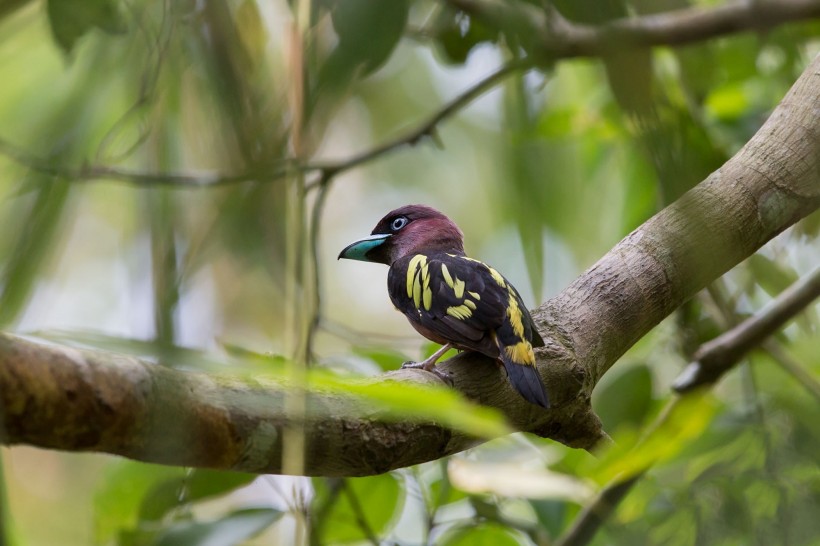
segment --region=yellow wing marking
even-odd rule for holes
[[[424,308],[429,311],[431,307],[432,303],[432,292],[429,287],[430,281],[430,277],[428,268],[428,264],[425,262],[422,267],[421,271],[421,275],[423,279],[423,293],[422,295]]]
[[[451,316],[455,318],[460,320],[464,320],[472,316],[472,312],[470,308],[466,305],[461,305],[457,306],[452,306],[447,308],[446,313]]]
[[[498,285],[502,287],[506,287],[506,284],[504,279],[496,270],[491,267],[487,266],[489,271],[489,272]]]
[[[514,294],[510,290],[507,310],[507,314],[510,320],[514,332],[519,338],[524,339],[524,334],[523,317]]]
[[[449,270],[446,265],[442,263],[441,270],[445,283],[451,288],[455,287],[454,286],[454,282]]]
[[[420,309],[421,303],[421,293],[422,289],[420,279],[420,275],[415,275],[413,282],[413,288],[412,295],[414,304],[417,309]]]
[[[472,310],[475,310],[476,308],[476,304],[472,301],[468,299],[465,299],[464,301],[464,305],[468,307]]]
[[[513,345],[504,347],[504,350],[509,359],[516,364],[525,365],[534,365],[534,354],[530,343],[526,341],[521,341]]]
[[[476,292],[472,291],[468,291],[468,294],[474,298],[475,300],[480,301],[481,299],[480,294]]]
[[[421,254],[417,254],[409,261],[406,277],[406,288],[408,297],[413,297],[414,281],[419,265],[424,265],[427,261],[426,256]]]

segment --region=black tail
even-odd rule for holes
[[[548,395],[535,366],[517,364],[510,361],[502,356],[511,384],[528,402],[546,408],[550,408],[550,404]]]

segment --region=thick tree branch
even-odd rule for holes
[[[700,347],[694,356],[694,360],[684,370],[674,383],[673,388],[680,393],[686,392],[705,384],[714,382],[727,371],[737,364],[746,353],[763,342],[820,296],[820,267],[786,289],[767,306],[751,317]]]
[[[814,60],[753,139],[717,172],[635,230],[562,292],[538,308],[533,315],[547,344],[537,351],[539,369],[555,405],[547,412],[523,401],[509,386],[502,371],[489,359],[464,353],[440,365],[450,375],[456,388],[472,399],[504,411],[513,427],[587,449],[602,437],[598,418],[590,411],[589,400],[595,383],[631,345],[695,293],[754,252],[773,237],[820,205],[820,56]],[[121,357],[37,344],[10,336],[0,337],[0,430],[3,444],[23,443],[60,449],[106,451],[145,461],[273,473],[281,472],[281,429],[289,423],[283,409],[283,392],[274,384],[180,372]],[[315,475],[358,475],[376,473],[441,457],[474,445],[476,440],[434,424],[385,423],[368,407],[333,393],[309,393],[310,418],[306,424],[306,472]],[[435,376],[417,369],[388,373],[381,380],[436,382]]]

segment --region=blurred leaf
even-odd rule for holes
[[[448,474],[453,485],[466,492],[475,494],[488,493],[511,497],[567,499],[580,504],[589,500],[594,494],[594,490],[586,483],[574,477],[544,469],[522,468],[521,464],[509,463],[479,463],[463,459],[451,459],[448,466]]]
[[[111,34],[123,32],[126,28],[124,21],[121,17],[115,0],[48,0],[47,4],[49,21],[55,39],[65,53],[70,54],[77,40],[95,27],[99,28]]]
[[[317,522],[321,544],[346,543],[365,540],[372,536],[380,537],[389,531],[390,525],[396,521],[404,504],[403,488],[394,474],[387,473],[380,475],[362,478],[348,478],[335,480],[313,479],[315,494],[313,505],[320,518]],[[328,488],[328,483],[333,484],[334,489]]]
[[[33,174],[27,182],[38,188],[34,202],[16,238],[14,249],[4,265],[1,282],[2,290],[0,297],[0,326],[6,326],[17,318],[28,301],[38,277],[38,270],[59,238],[58,230],[62,223],[70,192],[70,184],[65,181]]]
[[[145,496],[155,485],[175,478],[181,480],[184,475],[183,469],[164,466],[147,464],[124,460],[118,460],[105,471],[105,477],[94,497],[94,535],[96,543],[109,543],[121,530],[136,528],[141,505]]]
[[[399,369],[403,363],[410,360],[402,353],[387,347],[360,346],[352,348],[353,353],[368,359],[374,362],[384,371]]]
[[[795,271],[759,253],[755,253],[749,258],[748,263],[754,276],[755,280],[766,293],[773,297],[779,294],[793,283],[798,280],[799,276]]]
[[[433,29],[438,50],[442,52],[444,61],[454,64],[464,64],[472,50],[477,46],[483,43],[494,43],[498,38],[498,29],[491,28],[482,21],[468,16],[462,13],[449,10],[442,10],[440,20],[435,24]]]
[[[611,370],[609,375],[616,374],[614,378],[607,378],[605,383],[596,388],[593,401],[593,407],[601,419],[606,430],[613,431],[622,426],[627,425],[636,428],[642,424],[652,405],[653,399],[652,395],[653,391],[652,373],[646,365],[636,365],[621,371]]]
[[[749,106],[749,102],[747,96],[742,87],[738,84],[731,84],[714,89],[706,98],[705,105],[709,112],[718,119],[723,120],[735,120],[746,113]]]
[[[344,382],[311,372],[309,381],[312,388],[321,390],[328,389],[342,395],[351,396],[373,405],[380,411],[379,418],[400,421],[416,420],[421,421],[433,421],[447,427],[478,437],[491,438],[508,434],[512,432],[502,414],[493,408],[484,407],[468,401],[456,391],[443,387],[411,384],[406,382],[389,382],[381,380],[377,382]]]
[[[539,524],[546,530],[549,536],[558,536],[564,528],[568,505],[565,501],[553,499],[530,499],[529,502],[535,513]]]
[[[435,509],[468,498],[467,494],[456,487],[450,482],[449,478],[445,473],[441,478],[433,482],[429,487],[431,503],[431,508]],[[447,460],[442,458],[442,461]]]
[[[164,531],[157,537],[156,546],[232,546],[240,543],[256,535],[271,525],[283,515],[281,511],[270,508],[252,508],[235,511],[218,520],[208,522],[186,521],[176,523]]]
[[[328,86],[332,89],[344,88],[354,77],[362,78],[373,72],[386,62],[401,39],[407,22],[409,7],[409,0],[393,0],[386,2],[379,0],[337,0],[331,10],[331,19],[335,30],[339,38],[339,43],[321,68],[318,78],[320,87]]]
[[[444,546],[519,546],[522,544],[516,535],[510,531],[508,527],[493,523],[485,523],[474,526],[459,528],[453,530],[446,533],[437,544]]]
[[[180,506],[181,503],[188,504],[212,497],[225,494],[250,483],[257,477],[256,475],[237,472],[196,469],[186,477],[170,479],[157,484],[149,491],[143,497],[139,512],[139,519],[145,521],[160,520],[170,511]]]
[[[161,346],[154,341],[129,338],[114,336],[98,332],[75,330],[47,330],[33,332],[32,335],[43,339],[57,342],[77,347],[98,349],[156,361],[162,356],[174,367],[180,369],[201,370],[213,370],[224,369],[226,363],[211,352],[178,346]]]
[[[616,478],[624,479],[644,471],[654,465],[673,457],[686,447],[689,442],[699,437],[708,426],[718,408],[715,401],[702,392],[697,392],[677,399],[668,407],[659,424],[632,448],[620,443],[606,454],[592,477],[599,483],[608,483]]]

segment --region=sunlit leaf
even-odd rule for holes
[[[338,380],[313,374],[310,380],[311,387],[323,390],[331,390],[341,395],[349,396],[370,404],[380,411],[379,416],[384,419],[401,421],[412,420],[425,421],[429,420],[471,435],[488,438],[509,434],[512,430],[508,426],[503,415],[495,409],[481,406],[468,401],[457,392],[451,389],[401,382],[382,381],[376,382],[342,382]]]
[[[604,457],[593,477],[598,483],[608,483],[617,477],[621,479],[638,474],[656,464],[669,459],[685,448],[688,442],[700,436],[709,424],[718,408],[718,404],[704,393],[694,393],[678,399],[668,407],[659,423],[643,438],[635,446],[629,447],[622,445],[616,447]]]
[[[463,459],[451,459],[448,468],[449,479],[456,487],[470,493],[489,493],[512,497],[564,499],[579,503],[589,500],[594,494],[594,489],[587,483],[571,476],[543,469],[526,468],[519,464],[509,463],[479,463]]]

